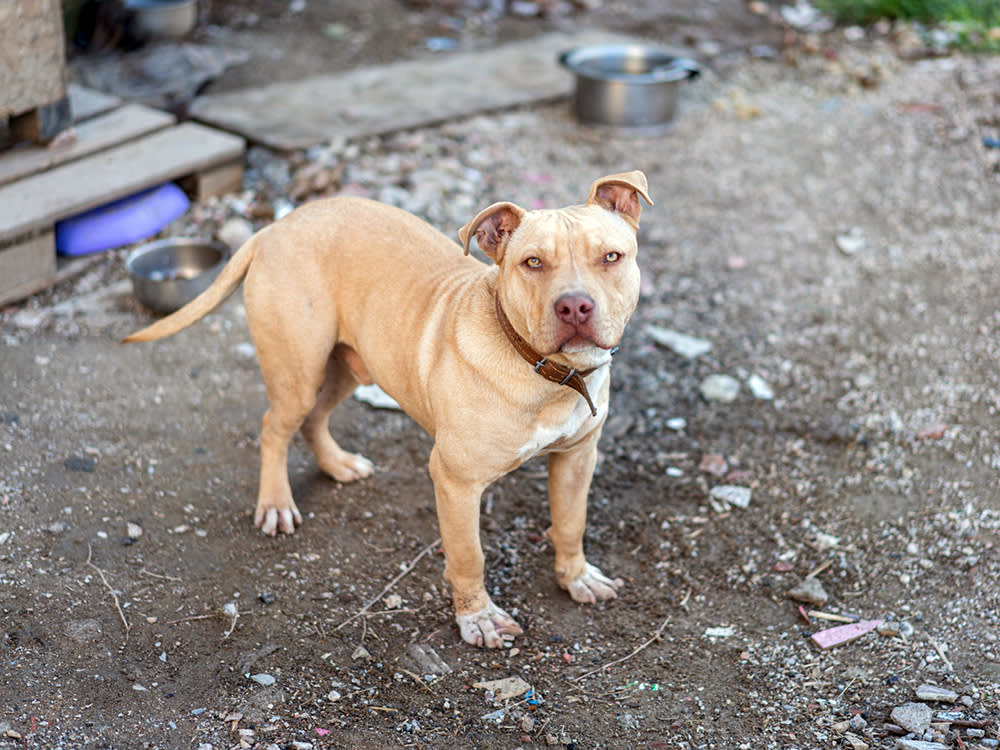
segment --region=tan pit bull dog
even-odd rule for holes
[[[485,487],[538,454],[547,454],[553,543],[557,581],[578,603],[612,599],[622,584],[586,561],[583,550],[587,498],[608,403],[610,358],[636,305],[639,291],[636,233],[643,199],[650,204],[644,173],[635,171],[596,179],[585,204],[557,210],[528,211],[506,201],[489,206],[459,231],[464,249],[408,212],[365,199],[340,197],[308,203],[252,237],[234,255],[211,287],[183,308],[125,339],[129,342],[153,341],[178,332],[217,308],[243,281],[246,316],[270,400],[260,435],[261,469],[255,522],[266,534],[292,533],[302,519],[292,497],[287,471],[288,442],[299,428],[323,471],[343,483],[372,475],[373,463],[342,449],[328,433],[329,413],[360,384],[377,383],[434,438],[429,464],[446,562],[445,577],[452,587],[457,620],[463,640],[478,646],[499,647],[523,631],[514,619],[491,601],[484,584],[484,559],[479,536],[480,499]],[[467,254],[472,237],[496,265],[488,266]]]

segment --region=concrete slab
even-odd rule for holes
[[[380,134],[434,124],[480,112],[561,99],[572,94],[574,78],[557,63],[558,53],[580,45],[639,40],[606,32],[594,31],[577,33],[554,33],[480,52],[456,52],[426,59],[363,68],[341,74],[312,77],[295,83],[281,83],[260,88],[198,97],[190,110],[194,118],[276,149],[289,150],[317,145],[338,136],[349,138]]]

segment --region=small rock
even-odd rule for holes
[[[252,236],[254,232],[252,224],[245,219],[239,217],[235,217],[226,221],[218,230],[216,234],[217,239],[229,248],[234,251],[240,247]]]
[[[958,694],[953,691],[928,684],[923,684],[916,688],[916,696],[919,700],[926,701],[938,701],[942,702],[953,703],[958,700]]]
[[[250,341],[237,343],[233,348],[234,354],[241,360],[249,361],[255,359],[256,353],[254,346]]]
[[[859,253],[865,248],[867,241],[863,232],[860,228],[854,227],[847,233],[835,236],[835,243],[837,247],[844,255],[853,256]]]
[[[759,375],[753,374],[747,380],[747,385],[753,396],[759,400],[769,401],[773,399],[775,394],[770,385]]]
[[[494,680],[474,683],[473,687],[488,691],[494,695],[493,700],[502,702],[510,698],[518,697],[532,690],[532,686],[520,677],[516,676]]]
[[[712,350],[712,342],[655,325],[646,326],[646,331],[655,342],[670,349],[679,355],[690,359],[694,359]]]
[[[635,730],[639,730],[640,726],[639,720],[631,713],[625,713],[618,716],[617,720],[620,725],[626,729]]]
[[[367,660],[372,658],[371,653],[363,646],[358,646],[352,654],[352,660],[356,661],[363,659]]]
[[[126,533],[127,537],[134,540],[139,539],[143,535],[144,531],[140,525],[133,522],[127,522]]]
[[[252,675],[250,679],[263,686],[270,686],[276,683],[276,679],[272,675],[264,673],[260,673]]]
[[[742,487],[734,485],[719,485],[711,489],[710,493],[711,497],[724,502],[730,505],[745,509],[749,506],[751,500],[752,492],[750,488]]]
[[[96,468],[96,463],[93,458],[77,456],[72,456],[65,459],[63,462],[64,467],[71,471],[89,473],[93,473]]]
[[[933,711],[923,703],[908,702],[893,709],[890,715],[892,721],[908,731],[921,736],[930,726],[933,715]]]
[[[860,737],[850,732],[844,733],[844,738],[848,743],[852,750],[869,750],[869,745]]]
[[[805,579],[796,586],[787,592],[787,596],[793,600],[817,606],[821,606],[827,602],[830,597],[818,579],[809,577]]]
[[[682,417],[674,417],[676,418],[671,418],[666,421],[666,426],[670,429],[678,432],[684,430],[687,425],[686,419]]]
[[[407,647],[406,651],[400,658],[400,664],[415,674],[435,676],[446,674],[452,671],[450,666],[442,659],[431,646],[415,643]]]
[[[82,644],[92,642],[98,639],[102,633],[101,624],[95,619],[81,619],[68,622],[64,627],[64,631],[69,639],[75,642]]]
[[[903,750],[948,750],[946,745],[936,742],[930,742],[912,739],[902,738],[897,738],[897,747]]]
[[[398,609],[402,607],[403,601],[402,597],[398,594],[390,594],[383,599],[383,603],[387,609]]]
[[[61,534],[66,532],[69,527],[67,523],[63,521],[56,521],[45,528],[49,533],[56,534]]]
[[[699,464],[699,470],[713,475],[719,477],[724,476],[729,466],[724,458],[721,454],[709,453],[704,454]]]
[[[335,690],[331,690],[327,695],[327,699],[331,702],[335,702],[339,701],[342,697],[342,695],[339,691]]]
[[[726,403],[732,402],[738,397],[741,387],[739,381],[730,376],[722,374],[714,374],[705,378],[700,385],[700,393],[706,401]]]

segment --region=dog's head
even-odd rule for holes
[[[473,236],[480,247],[499,267],[497,293],[502,306],[517,332],[544,356],[563,355],[576,368],[592,367],[607,361],[608,351],[617,345],[640,294],[636,236],[641,212],[641,198],[651,205],[645,175],[638,171],[602,177],[592,183],[586,203],[561,209],[528,211],[510,202],[496,203],[481,212],[458,232],[467,253]]]

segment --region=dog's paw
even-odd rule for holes
[[[321,464],[323,471],[338,481],[346,483],[369,477],[374,474],[374,464],[368,459],[360,455],[341,451],[336,457]]]
[[[278,532],[293,534],[297,525],[302,523],[301,514],[293,504],[290,508],[279,509],[272,507],[258,507],[255,516],[255,525],[260,528],[261,532],[270,536],[275,536]]]
[[[593,604],[597,602],[617,598],[617,592],[624,584],[621,578],[611,579],[606,576],[595,566],[588,563],[580,576],[570,582],[566,587],[572,598],[577,602]]]
[[[463,640],[477,647],[500,648],[507,642],[513,641],[516,636],[521,635],[523,631],[519,624],[506,612],[489,601],[487,606],[478,612],[467,615],[455,615]]]

